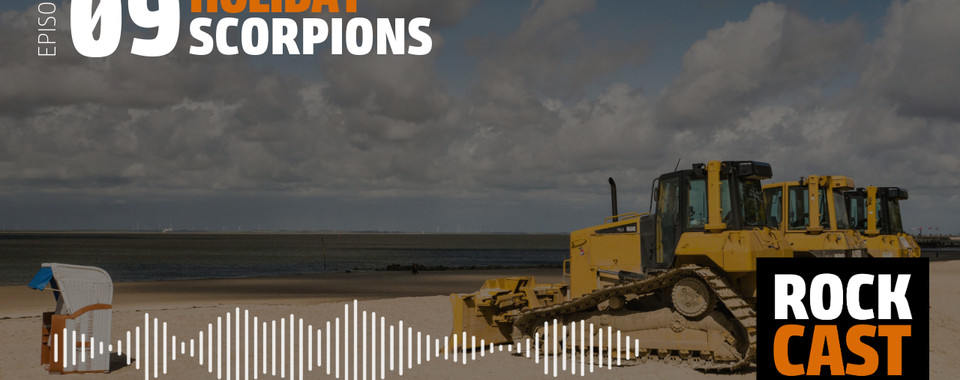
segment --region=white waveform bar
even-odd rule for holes
[[[636,360],[649,352],[641,349],[639,340],[626,336],[608,326],[604,329],[582,320],[564,324],[557,321],[545,322],[532,339],[500,345],[462,333],[437,338],[415,330],[401,320],[388,324],[386,318],[358,308],[358,301],[344,304],[343,324],[340,316],[315,328],[293,314],[268,322],[253,315],[251,330],[250,311],[238,308],[217,317],[216,328],[210,322],[190,338],[178,339],[176,335],[169,335],[167,323],[144,312],[144,324],[124,333],[127,339],[107,346],[91,337],[66,329],[52,337],[53,361],[73,366],[112,352],[122,356],[126,352],[126,364],[135,363],[137,370],[143,369],[144,380],[155,379],[168,373],[168,353],[170,362],[194,359],[212,375],[215,367],[217,379],[240,380],[258,379],[260,375],[277,375],[278,369],[280,378],[293,380],[306,378],[311,373],[331,375],[340,379],[368,380],[385,379],[389,372],[401,376],[414,368],[414,357],[417,366],[426,365],[433,359],[465,364],[487,356],[503,352],[505,346],[508,354],[534,359],[535,364],[542,362],[544,375],[556,376],[569,370],[569,374],[584,376],[598,368],[612,369],[615,356],[617,366],[621,366],[623,360],[631,361],[631,342]]]

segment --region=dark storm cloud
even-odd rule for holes
[[[340,108],[341,128],[356,160],[372,159],[362,172],[400,181],[392,185],[404,188],[417,183],[441,186],[448,192],[463,189],[474,191],[519,190],[556,187],[561,169],[581,160],[614,156],[608,150],[623,152],[624,141],[639,141],[638,131],[624,123],[643,115],[633,106],[644,97],[638,92],[621,86],[610,90],[605,97],[589,100],[582,96],[585,85],[628,64],[639,64],[640,51],[614,48],[635,45],[618,40],[586,41],[579,35],[578,16],[595,8],[591,2],[558,2],[533,3],[519,28],[499,37],[477,37],[471,44],[473,52],[479,59],[475,85],[464,99],[451,96],[435,70],[435,57],[335,57],[324,59],[330,102]],[[604,127],[610,144],[600,149],[586,138],[593,136],[590,131],[563,118],[594,118],[598,106],[613,112],[605,121],[617,123]],[[435,49],[443,49],[443,37],[435,35]],[[575,92],[582,101],[566,102]],[[567,170],[581,171],[580,166]],[[570,82],[557,86],[563,79]]]
[[[535,101],[537,97],[581,97],[585,86],[604,76],[620,70],[626,65],[641,65],[645,50],[641,44],[630,39],[591,39],[584,34],[578,17],[595,9],[595,1],[535,1],[518,28],[507,35],[475,39],[468,45],[473,54],[482,58],[478,65],[477,89],[482,96],[506,104],[522,106]]]
[[[186,99],[216,98],[233,100],[244,93],[257,73],[249,65],[238,64],[236,59],[215,55],[200,57],[186,55],[188,40],[183,38],[174,53],[161,58],[146,58],[123,53],[130,51],[131,36],[125,35],[116,53],[108,59],[88,59],[78,54],[69,42],[69,1],[58,7],[57,32],[50,33],[58,43],[56,57],[36,57],[36,17],[40,16],[35,7],[23,12],[11,11],[3,13],[0,25],[0,42],[6,51],[23,53],[0,55],[0,77],[4,78],[5,85],[0,88],[0,115],[21,116],[43,107],[89,104],[132,109],[142,108],[149,109],[175,105]],[[184,24],[182,31],[188,30]]]
[[[2,118],[6,160],[0,167],[10,191],[25,183],[47,183],[46,190],[104,191],[86,178],[119,178],[127,185],[111,187],[107,192],[166,191],[197,192],[271,190],[323,193],[367,192],[381,196],[429,192],[464,194],[501,190],[556,187],[558,171],[579,172],[584,167],[614,166],[618,155],[628,151],[644,129],[631,128],[645,114],[636,107],[644,103],[642,93],[624,86],[609,89],[598,98],[564,102],[552,98],[581,94],[586,84],[629,63],[639,63],[639,51],[614,47],[631,45],[621,41],[584,41],[576,17],[595,8],[591,2],[534,2],[520,27],[498,41],[477,41],[475,51],[481,58],[477,86],[470,99],[455,99],[447,91],[436,70],[436,55],[391,57],[323,57],[318,65],[325,79],[317,83],[254,67],[233,56],[186,57],[175,54],[149,59],[120,54],[101,60],[78,59],[76,53],[66,52],[52,62],[17,55],[0,66],[14,80],[4,95],[5,114]],[[475,2],[449,2],[428,12],[442,26],[458,22]],[[421,2],[373,3],[378,17],[415,14],[425,6]],[[5,23],[5,37],[27,45],[30,26]],[[589,140],[597,134],[579,123],[604,124],[601,150]],[[521,103],[495,89],[518,85]],[[435,50],[443,49],[443,36],[433,33]],[[21,21],[23,14],[12,13],[5,17]],[[567,82],[557,86],[551,78],[565,78]],[[530,76],[528,84],[514,81]]]
[[[927,117],[932,116],[947,118],[954,122],[960,121],[960,108],[956,105],[960,96],[960,68],[960,45],[956,42],[960,33],[960,2],[953,0],[936,1],[920,0],[907,3],[894,2],[889,11],[883,37],[871,46],[875,51],[863,76],[864,85],[880,93],[891,102],[899,105],[901,113],[911,116]]]
[[[402,56],[396,57],[371,55],[359,57],[336,57],[325,59],[323,68],[330,85],[329,93],[331,102],[341,107],[358,110],[366,114],[384,116],[397,121],[417,124],[433,121],[444,112],[450,100],[442,85],[435,68],[435,59],[431,56]],[[370,133],[383,132],[386,137],[403,138],[403,133],[391,132],[388,125],[365,125],[361,123],[360,128]],[[435,37],[434,42],[441,42]]]
[[[955,40],[960,33],[956,26],[957,1],[914,1],[905,4],[893,3],[884,22],[883,35],[871,43],[862,40],[859,24],[855,19],[834,23],[815,21],[773,3],[757,5],[747,20],[728,23],[694,44],[684,57],[684,71],[664,92],[656,109],[659,123],[677,126],[673,139],[695,149],[695,160],[717,157],[742,157],[742,152],[774,164],[775,180],[787,180],[812,174],[841,174],[854,177],[858,185],[903,186],[915,189],[905,211],[906,225],[939,224],[957,226],[946,213],[932,211],[939,206],[955,210],[960,206],[955,194],[960,193],[960,157],[955,148],[957,142],[960,76],[956,68],[960,58]]]
[[[476,38],[468,43],[468,48],[478,59],[474,84],[464,99],[466,133],[463,140],[454,143],[455,153],[466,163],[475,165],[474,175],[479,183],[510,189],[574,187],[582,182],[581,174],[627,166],[630,154],[644,148],[643,134],[653,139],[656,134],[645,111],[646,100],[640,91],[625,85],[610,85],[595,96],[586,95],[585,86],[626,67],[641,65],[646,50],[636,41],[611,37],[591,39],[583,35],[580,17],[595,10],[595,1],[534,1],[517,28],[506,33]]]
[[[429,0],[409,0],[405,1],[385,0],[371,0],[371,4],[377,17],[384,17],[395,18],[400,17],[410,19],[416,17],[426,17],[431,19],[431,28],[444,28],[454,26],[460,23],[479,2],[481,0],[449,0],[440,2]]]
[[[681,167],[709,159],[754,159],[772,162],[777,181],[812,174],[846,174],[865,184],[906,186],[912,189],[907,223],[928,211],[945,222],[960,206],[960,159],[956,152],[960,82],[956,1],[916,1],[892,4],[880,38],[865,42],[860,21],[854,18],[829,23],[773,3],[758,4],[749,15],[706,33],[683,57],[683,70],[661,94],[647,94],[634,84],[612,82],[611,76],[642,64],[654,51],[638,36],[589,33],[582,19],[596,9],[594,1],[532,1],[517,26],[471,34],[465,48],[476,62],[465,91],[452,92],[438,69],[440,56],[447,48],[444,33],[468,18],[477,1],[372,1],[360,10],[374,17],[431,16],[434,53],[426,56],[321,56],[314,61],[318,75],[301,75],[293,70],[254,64],[243,57],[195,57],[175,54],[149,59],[120,54],[106,59],[82,59],[69,51],[50,61],[23,54],[0,55],[0,188],[9,194],[45,193],[60,200],[78,197],[77,210],[94,210],[103,199],[125,199],[137,207],[112,206],[96,225],[117,226],[114,216],[169,208],[172,219],[189,219],[191,204],[216,203],[201,213],[220,213],[229,217],[196,216],[213,224],[264,214],[233,209],[265,210],[272,199],[290,222],[275,221],[284,228],[337,228],[335,220],[345,214],[376,211],[378,229],[432,230],[433,219],[477,217],[475,229],[497,230],[497,219],[512,218],[511,230],[557,231],[582,225],[585,210],[606,211],[606,176],[615,176],[622,187],[624,208],[646,211],[649,182],[682,159]],[[17,51],[34,49],[30,11],[2,14],[0,43]],[[383,209],[419,219],[408,224]],[[33,195],[20,197],[39,205],[50,199]],[[538,224],[538,212],[557,219]],[[37,220],[22,206],[19,218]],[[428,211],[433,206],[456,211]],[[350,219],[360,229],[364,221]]]
[[[668,125],[683,127],[711,127],[737,117],[742,117],[749,111],[748,106],[773,100],[781,96],[805,96],[796,92],[806,89],[815,91],[843,72],[857,52],[861,38],[861,26],[853,19],[840,23],[814,21],[782,5],[766,3],[755,7],[747,20],[727,23],[722,27],[708,32],[706,38],[696,42],[683,57],[684,72],[665,90],[660,103],[660,121]]]

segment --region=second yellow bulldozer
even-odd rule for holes
[[[813,175],[799,180],[765,185],[764,190],[769,225],[778,227],[785,235],[796,256],[827,257],[867,257],[866,244],[858,232],[851,229],[846,209],[843,192],[855,188],[853,179],[843,176],[819,176]]]
[[[685,365],[704,371],[736,370],[747,366],[755,359],[756,337],[755,301],[756,297],[756,258],[761,257],[791,257],[793,252],[778,231],[768,228],[761,181],[772,176],[770,164],[750,161],[712,161],[687,169],[664,174],[654,181],[650,213],[618,214],[614,195],[613,214],[600,225],[574,231],[570,238],[570,259],[564,262],[565,284],[537,284],[530,276],[488,280],[478,293],[451,295],[454,317],[453,335],[465,333],[487,343],[508,343],[537,336],[545,322],[556,320],[560,323],[583,322],[593,324],[600,329],[613,328],[639,341],[640,358],[651,358]]]

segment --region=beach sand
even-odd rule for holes
[[[115,283],[112,337],[115,341],[144,323],[144,312],[167,323],[168,333],[192,339],[211,322],[216,330],[217,317],[235,316],[237,308],[248,310],[250,321],[256,316],[260,322],[290,318],[317,327],[344,316],[344,304],[352,305],[355,298],[360,311],[377,312],[377,318],[384,317],[388,325],[403,321],[405,330],[409,327],[423,336],[442,337],[450,333],[452,318],[448,293],[476,291],[485,279],[518,275],[535,275],[539,282],[560,282],[559,270],[553,269],[496,270],[423,272],[415,276],[407,272],[363,272],[264,278]],[[24,286],[0,288],[0,379],[51,379],[39,363],[40,313],[53,309],[54,301],[50,293],[31,290]],[[960,261],[931,263],[930,363],[932,379],[952,379],[960,368],[960,288]],[[433,358],[427,363],[425,351],[418,366],[416,357],[412,358],[412,368],[405,368],[402,377],[395,371],[386,371],[387,378],[435,379],[440,378],[478,379],[501,378],[552,378],[552,367],[548,367],[551,376],[544,376],[544,364],[503,351],[487,354],[465,364]],[[657,363],[642,363],[623,367],[597,368],[586,377],[621,379],[633,378],[656,379],[754,379],[753,369],[732,375],[707,374]],[[202,367],[196,357],[178,355],[176,362],[168,358],[166,376],[160,371],[160,379],[217,379],[217,368],[209,374],[207,361]],[[68,375],[85,379],[144,379],[144,372],[135,365],[124,366],[121,359],[119,368],[108,374]],[[319,368],[311,372],[304,368],[304,379],[326,377],[327,362]],[[231,362],[231,379],[243,378],[245,370],[241,362],[239,378]],[[568,366],[565,373],[558,368],[559,378],[574,378]],[[276,376],[259,374],[257,378],[280,378],[280,367]],[[354,374],[351,367],[339,369],[352,378]],[[290,378],[289,367],[285,367],[285,378]],[[248,378],[253,379],[251,362]],[[225,367],[220,377],[227,379]],[[298,366],[293,370],[300,379]]]

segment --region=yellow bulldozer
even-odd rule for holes
[[[545,321],[588,323],[603,329],[615,329],[639,342],[638,359],[652,359],[689,366],[704,371],[738,370],[747,366],[755,359],[756,335],[755,303],[757,287],[756,262],[757,257],[792,257],[792,251],[780,232],[768,228],[761,181],[772,176],[770,164],[750,161],[712,161],[662,175],[652,185],[651,212],[617,214],[615,183],[610,179],[613,201],[613,216],[606,218],[603,224],[571,232],[570,258],[564,262],[564,284],[538,284],[531,276],[487,280],[478,293],[451,295],[454,317],[453,335],[467,334],[487,343],[510,343],[540,335]],[[464,343],[463,349],[475,349]]]
[[[769,221],[768,225],[777,226],[785,235],[796,257],[810,256],[815,257],[867,257],[867,246],[860,234],[851,228],[845,203],[844,192],[855,188],[853,179],[843,176],[819,176],[813,175],[799,180],[770,184],[763,186]]]
[[[864,236],[869,254],[873,257],[920,257],[921,253],[919,246],[913,237],[903,232],[900,210],[899,201],[908,199],[908,193],[906,189],[895,187],[881,187],[870,186],[845,192],[846,205],[853,229],[857,230]]]

